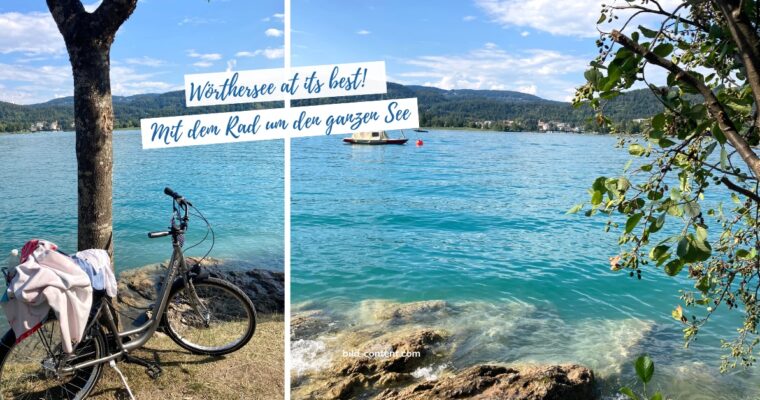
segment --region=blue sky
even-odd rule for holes
[[[603,0],[292,0],[292,53],[294,66],[386,60],[388,80],[406,84],[419,84],[451,89],[459,88],[516,90],[555,100],[570,100],[577,86],[583,83],[583,72],[597,53],[594,43],[598,35],[595,26]],[[283,0],[141,0],[134,14],[120,30],[112,50],[112,91],[116,96],[181,89],[184,74],[279,67],[283,66]],[[3,0],[0,7],[0,99],[25,105],[72,94],[71,73],[63,43],[43,0]],[[661,0],[662,5],[678,0]],[[85,2],[91,9],[98,4]]]
[[[230,67],[237,69],[277,68],[283,66],[283,4],[282,0],[175,0],[141,0],[132,16],[120,29],[112,49],[112,92],[116,95],[126,95],[174,90],[182,88],[184,74],[190,73],[223,71]],[[72,94],[73,86],[69,64],[63,41],[43,0],[3,0],[0,4],[0,100],[23,104],[40,102]],[[87,9],[94,9],[98,2],[85,0]]]
[[[598,35],[595,26],[603,0],[552,1],[548,0],[437,0],[363,0],[345,1],[323,0],[292,0],[293,66],[346,62],[386,60],[389,80],[402,83],[430,85],[450,89],[458,88],[515,90],[557,100],[570,100],[576,87],[583,82],[583,72],[597,53],[594,42]]]

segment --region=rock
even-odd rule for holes
[[[399,303],[381,300],[368,300],[362,302],[360,306],[361,312],[366,313],[374,322],[388,322],[392,324],[403,324],[417,322],[429,321],[446,317],[451,310],[449,306],[445,301],[441,300],[422,301],[405,303]]]
[[[455,375],[443,378],[437,381],[426,382],[401,389],[387,389],[376,396],[375,400],[428,399],[499,399],[522,400],[588,400],[596,398],[593,371],[578,365],[525,366],[517,368],[493,365],[478,365],[466,369]]]
[[[364,354],[371,353],[379,355],[375,357],[366,357],[344,358],[343,365],[338,367],[337,372],[342,375],[349,375],[355,373],[370,375],[389,372],[398,373],[410,373],[426,362],[428,358],[435,354],[435,346],[444,341],[445,334],[430,330],[421,330],[404,336],[377,340],[372,342],[358,352]]]
[[[238,265],[214,259],[205,259],[201,266],[209,271],[211,276],[227,280],[241,288],[246,295],[252,300],[258,313],[284,313],[284,273],[254,268],[247,266],[242,270]],[[156,298],[166,272],[166,264],[161,263],[123,271],[120,272],[118,280],[118,309],[128,318],[138,323],[145,320],[145,311],[156,302]],[[189,257],[187,261],[189,266],[193,265],[199,261]]]
[[[345,354],[333,362],[331,366],[311,376],[299,383],[293,398],[345,399],[354,398],[362,394],[377,392],[383,388],[407,384],[415,379],[411,373],[422,365],[435,362],[440,356],[438,349],[447,339],[447,333],[424,329],[415,331],[393,332],[369,341],[356,350],[356,354]],[[367,352],[374,353],[368,356]]]
[[[292,314],[291,319],[291,340],[307,339],[311,339],[320,334],[328,333],[330,330],[331,319],[323,312],[319,310],[310,310]]]
[[[239,287],[251,298],[255,305],[257,312],[268,314],[271,313],[284,313],[284,273],[280,272],[262,269],[250,269],[242,270],[233,265],[225,265],[219,263],[207,266],[211,276],[227,280]]]

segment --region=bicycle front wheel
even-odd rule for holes
[[[196,302],[191,289],[183,285],[173,288],[163,319],[166,334],[178,345],[196,354],[219,356],[236,351],[249,342],[255,332],[256,322],[256,314],[254,305],[241,289],[231,283],[224,280],[210,277],[202,280],[195,280],[192,285],[197,296]]]
[[[104,356],[106,352],[105,342],[98,328],[91,328],[91,334],[85,336],[75,349],[73,355],[66,355],[62,349],[59,322],[54,319],[48,319],[36,332],[17,343],[13,330],[7,331],[0,344],[0,400],[21,399],[59,399],[74,400],[85,399],[95,386],[102,372],[102,363],[81,369],[65,376],[57,374],[56,367],[62,363],[72,365],[97,359]]]

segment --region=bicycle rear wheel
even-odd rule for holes
[[[76,400],[86,398],[97,383],[102,373],[102,364],[78,370],[67,376],[56,375],[56,367],[66,356],[61,347],[60,327],[57,320],[51,318],[44,322],[38,331],[16,344],[16,336],[12,329],[7,332],[0,343],[0,400],[19,399],[59,399]],[[105,342],[98,328],[93,328],[90,334],[85,336],[75,349],[73,356],[69,356],[66,363],[71,365],[103,357],[106,351]]]
[[[236,351],[248,343],[254,334],[256,325],[256,314],[254,305],[240,288],[224,280],[210,277],[202,280],[194,280],[193,285],[200,304],[195,306],[192,296],[183,284],[173,288],[163,319],[165,331],[170,338],[180,346],[196,354],[219,356]]]

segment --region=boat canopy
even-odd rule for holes
[[[384,141],[389,139],[385,131],[376,131],[374,132],[357,132],[352,134],[352,139],[356,140],[373,141]]]

